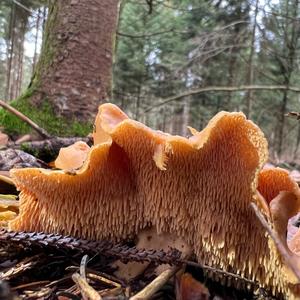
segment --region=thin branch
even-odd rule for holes
[[[35,11],[29,8],[23,4],[16,0],[12,0],[10,1],[19,7],[23,9],[29,13],[30,13],[31,17],[36,18],[37,18]]]
[[[145,109],[143,113],[145,114],[151,111],[155,108],[160,107],[169,103],[172,102],[176,101],[185,97],[199,94],[207,92],[233,92],[249,90],[286,90],[291,91],[296,93],[300,93],[300,88],[295,87],[291,86],[279,85],[240,85],[242,86],[225,87],[227,86],[221,87],[223,86],[212,86],[196,89],[190,90],[178,95],[169,97],[164,99],[161,99],[161,102],[146,109]]]
[[[117,32],[117,35],[124,37],[133,38],[146,38],[148,37],[160,35],[168,33],[185,34],[191,33],[193,31],[180,31],[176,30],[173,28],[169,29],[168,29],[156,32],[145,34],[140,34],[134,35],[129,33]],[[226,29],[230,27],[234,26],[241,23],[250,23],[247,21],[237,21],[223,27],[217,28],[214,30],[210,32],[209,31],[200,33],[201,34],[197,37],[199,38],[209,35],[214,35],[219,32],[221,32]]]
[[[72,275],[72,279],[76,284],[80,291],[83,297],[83,299],[88,300],[101,300],[102,298],[98,292],[91,286],[89,284],[86,279],[81,276],[77,273],[76,273]]]
[[[18,1],[16,0],[12,0],[12,2],[13,2],[20,7],[27,11],[31,14],[34,12],[29,8],[24,5]]]
[[[1,100],[0,101],[0,106],[15,115],[20,119],[25,122],[30,126],[42,137],[48,139],[51,137],[49,133],[46,132],[43,128],[39,127],[36,123],[31,120],[26,116],[14,108],[12,106]]]
[[[169,29],[167,30],[156,32],[146,34],[134,35],[127,33],[117,32],[117,35],[124,37],[133,38],[145,38],[158,35],[164,34],[172,32],[179,33],[188,33],[186,32],[178,32],[173,29]]]
[[[300,120],[300,112],[290,112],[286,114],[285,115],[285,116],[290,117],[297,118],[295,119]]]
[[[186,260],[187,261],[183,261],[186,265],[193,266],[193,267],[202,269],[205,271],[210,271],[221,276],[225,277],[229,277],[235,279],[233,280],[238,280],[252,286],[253,287],[258,287],[259,285],[259,283],[237,274],[220,269],[206,265],[203,265],[197,262]]]
[[[130,300],[147,300],[152,298],[154,294],[158,291],[167,283],[169,279],[175,275],[180,269],[182,267],[174,266],[169,268],[163,272],[148,285],[142,290],[135,295],[130,298]]]

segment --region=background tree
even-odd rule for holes
[[[252,0],[235,1],[213,0],[206,1],[192,0],[151,1],[139,0],[123,0],[118,27],[110,32],[117,30],[117,43],[114,67],[113,96],[111,100],[122,107],[132,117],[158,129],[177,134],[188,135],[186,124],[201,129],[214,114],[221,110],[237,111],[242,110],[263,129],[269,141],[272,158],[288,159],[299,156],[300,130],[298,123],[283,117],[287,111],[298,110],[300,69],[299,60],[299,4],[297,0],[282,0],[267,2]],[[106,15],[93,27],[92,42],[88,44],[89,31],[80,26],[84,35],[77,34],[78,24],[85,21],[93,23],[105,2],[89,2],[82,14],[77,13],[78,0],[52,1],[40,62],[36,65],[33,58],[24,57],[22,82],[23,86],[34,68],[34,76],[27,93],[12,103],[42,126],[48,126],[53,134],[85,134],[91,128],[83,128],[77,121],[91,119],[98,105],[110,93],[103,90],[110,67],[112,49],[101,53],[96,48],[97,39],[105,29]],[[38,48],[36,27],[42,28],[44,6],[31,6],[26,29],[25,41],[31,33],[34,37],[31,43],[33,49]],[[7,66],[9,58],[5,47],[8,31],[0,29],[0,66]],[[0,7],[0,22],[9,28],[12,1],[6,0]],[[6,129],[25,133],[27,128],[5,116],[4,121]],[[4,98],[5,80],[0,83],[0,90]],[[71,123],[53,113],[53,111],[68,117]],[[39,110],[33,110],[27,102],[37,104]],[[0,75],[3,79],[7,73],[4,68]],[[89,9],[95,10],[89,16],[85,17]],[[113,8],[107,5],[105,14]],[[103,62],[98,58],[108,54]],[[108,48],[102,43],[98,47]],[[58,14],[64,10],[64,17]],[[95,59],[98,63],[89,65]],[[62,29],[60,20],[65,23]],[[22,5],[27,1],[19,0]],[[104,26],[98,27],[103,20]],[[117,11],[115,4],[113,11]]]
[[[96,112],[99,104],[108,99],[110,93],[113,51],[114,37],[116,29],[118,16],[118,0],[94,1],[90,0],[78,1],[52,1],[45,30],[45,37],[39,61],[31,85],[32,94],[29,101],[39,106],[47,100],[57,113],[64,116],[86,121]]]

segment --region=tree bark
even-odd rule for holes
[[[33,91],[30,101],[35,105],[39,106],[46,100],[51,104],[56,114],[72,119],[75,118],[81,121],[89,120],[97,111],[98,106],[110,97],[111,88],[114,41],[118,16],[118,0],[66,0],[62,1],[53,0],[49,8],[49,12],[44,34],[44,38],[40,58],[36,66],[35,73],[30,85]]]

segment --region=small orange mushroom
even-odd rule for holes
[[[270,245],[260,224],[249,205],[255,198],[258,175],[268,156],[266,139],[258,127],[246,119],[242,113],[219,112],[202,132],[193,129],[191,138],[170,135],[153,130],[138,122],[130,119],[117,107],[111,104],[105,104],[99,107],[94,136],[95,145],[90,150],[87,159],[81,168],[73,174],[62,171],[52,171],[41,169],[12,170],[11,174],[20,191],[20,215],[10,223],[10,227],[15,230],[41,231],[68,234],[91,239],[109,239],[118,240],[134,236],[147,227],[155,227],[157,234],[170,233],[184,240],[193,250],[200,261],[205,264],[236,272],[250,279],[254,279],[260,282],[262,286],[271,287],[275,294],[286,290],[286,280],[282,275],[279,256]]]
[[[59,154],[54,163],[55,167],[60,169],[67,170],[72,170],[79,169],[83,164],[87,157],[89,150],[90,152],[90,148],[85,142],[79,141],[67,147],[65,147],[60,149]]]
[[[265,200],[269,203],[282,191],[289,191],[294,193],[300,195],[299,191],[299,187],[295,181],[289,176],[289,172],[283,169],[279,168],[272,168],[263,170],[259,174],[258,185],[257,190],[264,196]]]

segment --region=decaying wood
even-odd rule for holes
[[[7,103],[2,100],[0,100],[0,106],[12,113],[25,122],[37,132],[42,138],[47,138],[48,140],[51,136],[47,131],[39,126],[34,122],[22,113],[17,110]]]
[[[91,145],[92,143],[92,138],[88,137],[55,137],[39,141],[28,142],[20,144],[10,143],[9,142],[8,147],[15,149],[22,149],[38,158],[42,159],[46,161],[52,160],[57,157],[59,151],[62,147],[66,147],[76,142],[81,141],[85,142]]]
[[[3,171],[8,171],[13,168],[38,167],[41,168],[49,168],[49,167],[46,163],[32,155],[29,154],[23,151],[14,149],[6,149],[8,150],[4,150],[0,151],[0,170]]]
[[[28,258],[25,259],[11,268],[10,268],[5,272],[0,273],[0,280],[8,280],[32,268],[38,264],[42,264],[43,260],[42,256],[40,255],[35,255],[35,256]]]

